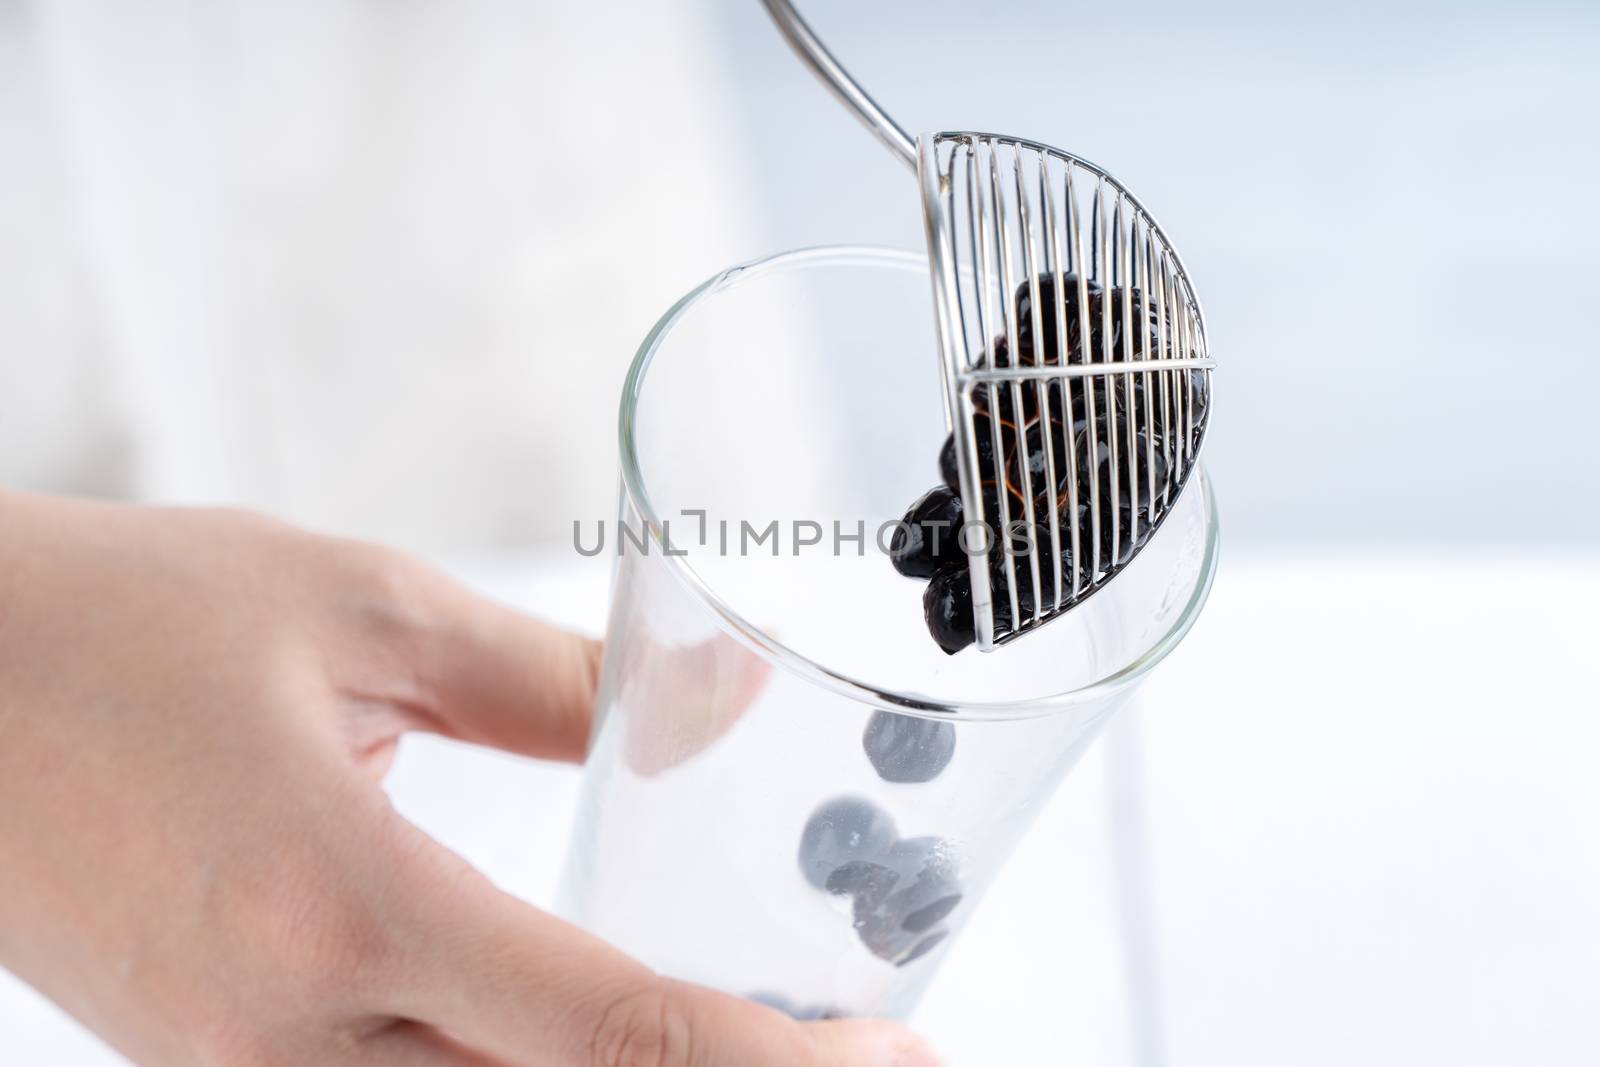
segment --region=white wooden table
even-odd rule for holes
[[[1600,700],[1592,689],[1600,602],[1600,559],[1418,556],[1227,559],[1201,623],[1067,782],[947,959],[917,1022],[957,1067],[1068,1065],[1175,1067],[1585,1065],[1600,1061]],[[552,898],[576,784],[576,773],[423,738],[406,742],[389,786],[400,808],[508,887],[538,903]],[[598,631],[604,612],[605,569],[564,556],[464,568],[476,583],[549,616]],[[0,972],[0,1063],[12,1067],[95,1067],[123,1062],[38,997]]]

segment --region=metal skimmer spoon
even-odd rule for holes
[[[787,0],[762,0],[787,40],[830,90],[917,176],[922,190],[943,386],[955,478],[966,523],[985,522],[991,537],[965,537],[977,646],[986,652],[1057,617],[1099,589],[1131,561],[1167,515],[1194,468],[1209,416],[1213,360],[1208,357],[1202,311],[1177,252],[1146,208],[1103,168],[1065,151],[1022,138],[966,131],[908,135],[839,64]]]

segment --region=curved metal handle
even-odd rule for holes
[[[828,88],[889,148],[914,172],[918,168],[915,142],[900,125],[890,118],[840,64],[821,42],[788,0],[763,0],[765,7],[794,50]]]

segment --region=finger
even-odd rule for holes
[[[761,1005],[699,987],[660,978],[635,961],[583,931],[496,890],[479,876],[457,873],[449,893],[411,893],[410,929],[404,940],[420,954],[397,971],[409,981],[394,991],[396,1013],[427,1020],[465,1043],[511,1063],[555,1067],[617,1067],[635,1062],[684,1067],[933,1067],[938,1061],[912,1033],[894,1024],[867,1020],[802,1024]]]
[[[628,648],[617,652],[630,658],[625,671],[639,690],[650,694],[648,709],[636,707],[626,719],[624,754],[631,769],[650,777],[678,764],[706,748],[726,733],[762,692],[771,674],[769,663],[732,638],[720,633],[693,646],[663,645],[646,633],[639,633]]]
[[[587,747],[601,660],[601,643],[540,621],[482,597],[451,581],[437,589],[434,609],[438,622],[427,639],[417,670],[434,725],[449,736],[541,758],[582,761]]]
[[[542,623],[450,583],[437,594],[440,615],[447,621],[431,637],[421,679],[431,710],[427,725],[453,737],[546,758],[580,761],[587,751],[601,666],[602,646],[594,640]],[[663,643],[645,627],[628,627],[616,651],[624,659],[615,668],[652,697],[650,712],[629,717],[624,756],[638,774],[653,775],[682,762],[724,735],[759,696],[771,675],[769,663],[723,633],[691,646]]]
[[[351,1067],[514,1067],[462,1045],[431,1027],[407,1021],[401,1021],[362,1041],[350,1056],[337,1060],[342,1065],[347,1063]]]
[[[584,1067],[657,1062],[674,1067],[746,1067],[753,1064],[774,1067],[938,1067],[931,1049],[901,1026],[877,1020],[843,1020],[803,1024],[749,1001],[688,984],[655,979],[646,987],[612,999],[594,1022],[583,1024],[590,1035],[590,1059],[577,1061]]]

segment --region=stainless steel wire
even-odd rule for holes
[[[1201,308],[1180,257],[1151,213],[1103,168],[1070,153],[1028,139],[969,131],[925,133],[913,140],[848,73],[786,0],[762,0],[785,37],[819,78],[899,158],[917,172],[922,189],[947,421],[953,437],[964,519],[991,529],[1000,544],[965,537],[977,647],[986,651],[1043,625],[1100,589],[1131,561],[1171,509],[1193,469],[1209,416],[1212,370]],[[1043,303],[1047,283],[1056,344],[1048,345]],[[979,436],[987,436],[992,469],[985,470]],[[1042,497],[1034,485],[1036,465],[1045,485]],[[992,515],[985,489],[989,478],[994,486]],[[1029,440],[1037,426],[1039,456]],[[1032,349],[1024,353],[1024,326]]]

